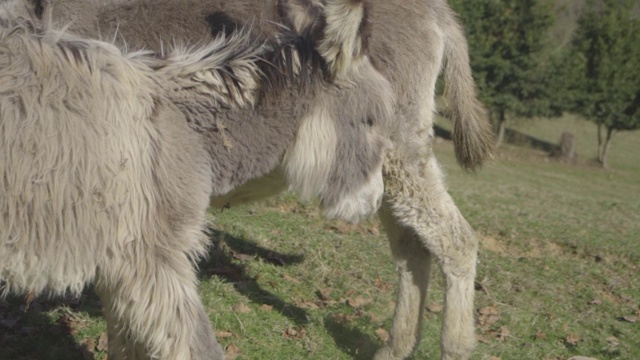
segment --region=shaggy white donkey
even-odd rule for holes
[[[211,194],[219,196],[256,177],[281,172],[288,183],[305,194],[317,194],[330,215],[356,220],[376,211],[382,195],[381,168],[387,141],[380,134],[385,116],[389,116],[392,104],[387,81],[358,70],[353,50],[342,46],[354,46],[357,29],[332,36],[325,48],[340,47],[341,51],[316,52],[306,39],[281,33],[274,40],[258,39],[245,30],[217,38],[201,49],[173,51],[166,56],[145,52],[123,53],[112,44],[78,37],[12,15],[0,17],[0,265],[1,296],[11,293],[77,294],[91,281],[104,305],[109,333],[109,359],[223,359],[222,349],[216,341],[209,320],[197,294],[194,262],[206,253],[205,214]],[[343,88],[353,87],[368,93],[363,112],[354,111],[348,119],[322,112],[317,123],[303,120],[308,109],[319,108],[314,93],[333,89],[323,78],[362,77],[361,81],[334,88],[335,97],[325,98],[323,104],[341,99]],[[327,153],[320,145],[328,140],[334,142]],[[256,114],[254,107],[258,105],[266,112]],[[380,122],[367,119],[373,113]]]

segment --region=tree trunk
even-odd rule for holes
[[[498,112],[497,135],[498,133],[496,144],[496,148],[500,147],[504,141],[504,137],[506,128],[506,122],[505,111],[501,108]]]
[[[571,132],[566,131],[561,134],[561,136],[557,151],[556,149],[553,155],[563,162],[570,164],[577,164],[577,158],[575,142],[575,137]]]
[[[609,169],[608,158],[609,151],[610,147],[610,142],[613,131],[613,127],[607,127],[607,131],[606,138],[603,145],[602,154],[601,164],[604,169]]]
[[[597,126],[597,158],[598,162],[602,163],[602,124],[598,123]]]

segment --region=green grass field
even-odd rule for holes
[[[561,120],[522,121],[510,124],[511,128],[545,142],[556,143],[564,129],[575,133],[579,162],[574,167],[550,160],[543,152],[506,144],[479,174],[465,174],[455,164],[452,146],[449,141],[439,140],[435,150],[445,169],[451,194],[481,239],[475,304],[479,342],[473,359],[567,359],[578,354],[599,359],[640,359],[640,163],[640,132],[614,134],[609,171],[600,170],[592,161],[596,153],[595,126],[567,116]],[[392,320],[395,296],[395,270],[382,229],[376,220],[358,225],[324,221],[314,204],[300,204],[287,195],[261,203],[222,212],[212,211],[215,221],[211,258],[200,265],[201,295],[220,339],[230,358],[245,359],[367,359],[383,344]],[[0,359],[105,359],[104,322],[100,316],[100,304],[89,290],[80,299],[54,300],[35,299],[25,311],[25,300],[12,298],[0,303]],[[434,266],[422,343],[413,358],[437,360],[442,303],[442,279]]]

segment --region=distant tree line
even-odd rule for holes
[[[640,129],[640,19],[633,9],[639,5],[634,0],[589,0],[577,23],[577,27],[569,44],[556,51],[550,51],[549,29],[554,24],[554,14],[551,6],[539,0],[488,0],[478,1],[450,0],[451,4],[458,13],[465,26],[469,44],[472,65],[480,96],[488,108],[496,128],[498,147],[504,139],[505,123],[508,117],[556,116],[566,112],[576,113],[598,125],[598,159],[604,167],[608,166],[608,152],[613,132]]]

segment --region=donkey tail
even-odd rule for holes
[[[445,30],[444,51],[446,61],[445,74],[445,96],[451,109],[451,115],[454,125],[452,135],[457,160],[461,167],[467,170],[475,170],[480,167],[485,159],[490,156],[495,142],[491,125],[489,121],[487,111],[477,97],[474,83],[469,62],[468,45],[462,27],[456,20],[455,14],[450,9],[451,15],[446,17],[447,21]]]

